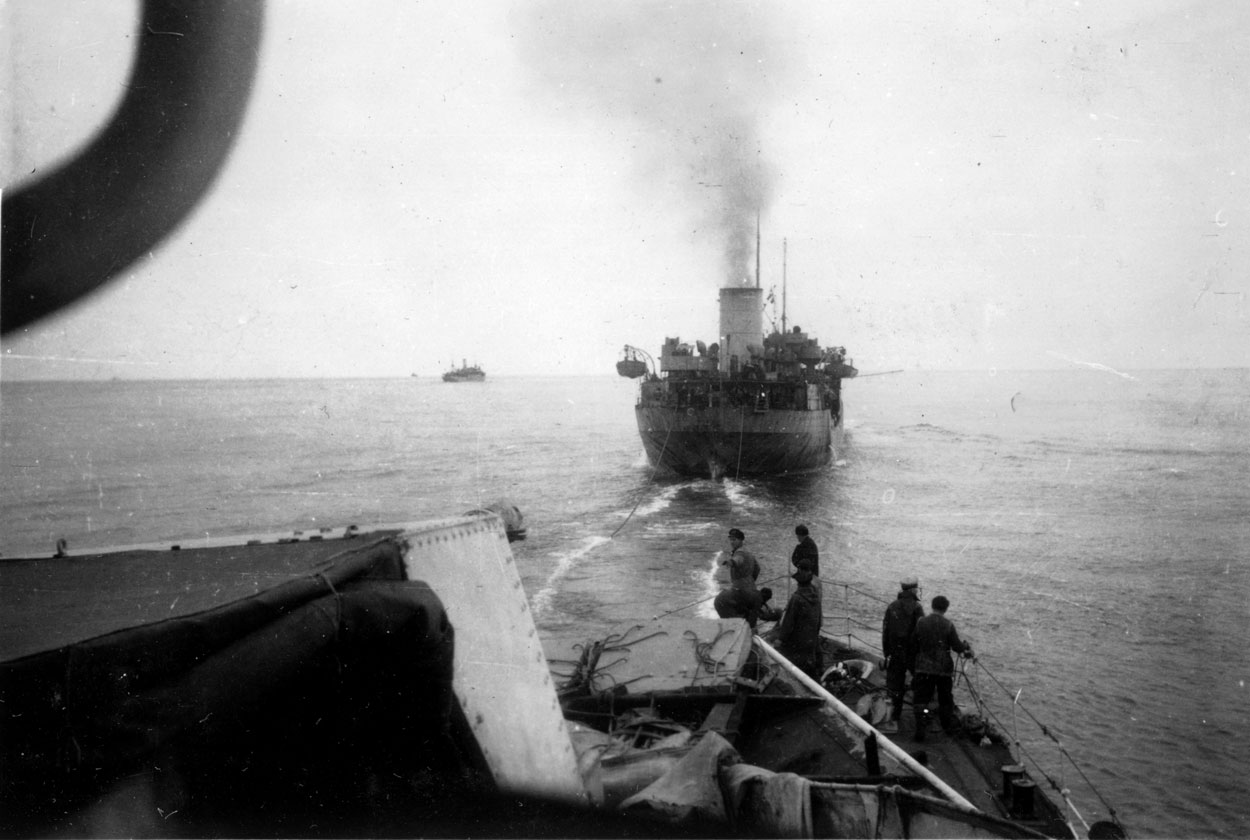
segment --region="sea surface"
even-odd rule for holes
[[[920,577],[925,601],[944,593],[952,603],[948,614],[978,653],[977,685],[1008,696],[1006,726],[1070,794],[1084,820],[1105,819],[1111,807],[1135,837],[1241,837],[1250,835],[1250,694],[1250,600],[1250,370],[1117,372],[1083,369],[1039,372],[912,372],[861,378],[846,384],[847,426],[833,466],[810,475],[778,480],[688,480],[659,475],[645,460],[632,415],[636,384],[619,378],[492,378],[484,383],[445,384],[431,379],[225,381],[7,382],[0,384],[0,551],[6,557],[49,555],[62,537],[72,553],[94,547],[168,541],[188,546],[203,538],[443,518],[504,498],[522,508],[530,538],[512,546],[545,643],[552,649],[671,611],[709,614],[727,529],[741,527],[783,604],[794,524],[807,523],[820,548],[829,631],[876,643],[882,606],[906,574]],[[1028,714],[1046,724],[1051,737],[1026,733]]]

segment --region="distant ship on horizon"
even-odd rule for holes
[[[442,374],[442,378],[444,382],[480,382],[485,380],[486,376],[485,372],[476,364],[469,366],[466,360],[462,359],[462,364],[460,368],[454,368]]]

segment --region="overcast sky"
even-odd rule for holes
[[[718,288],[755,279],[754,220],[762,227],[761,285],[781,298],[783,238],[789,322],[849,352],[862,372],[906,368],[996,369],[1102,365],[1117,369],[1250,365],[1250,227],[1250,2],[1209,0],[720,3],[454,2],[269,0],[257,81],[238,143],[208,198],[153,254],[82,304],[5,339],[0,373],[5,379],[99,377],[427,376],[465,358],[494,374],[608,374],[626,342],[657,353],[664,336],[715,341]],[[90,137],[120,99],[134,44],[136,9],[122,2],[11,0],[5,7],[4,185],[56,162]]]

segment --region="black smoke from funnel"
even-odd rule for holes
[[[543,96],[553,98],[558,110],[631,129],[629,139],[637,152],[637,167],[644,182],[671,186],[690,210],[695,226],[713,236],[725,259],[726,285],[753,285],[756,224],[774,200],[779,174],[764,152],[761,128],[771,106],[777,103],[791,73],[791,57],[780,47],[778,10],[766,3],[728,2],[582,2],[578,0],[550,0],[522,7],[514,19],[521,57],[535,73]]]

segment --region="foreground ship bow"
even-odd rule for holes
[[[675,338],[666,339],[657,373],[646,373],[645,365],[620,371],[622,375],[643,376],[635,412],[643,445],[652,464],[682,475],[710,477],[776,475],[808,471],[827,465],[840,438],[843,418],[841,382],[858,374],[842,348],[824,348],[797,327],[776,332],[764,338],[762,326],[762,290],[757,287],[728,287],[720,290],[720,336],[722,343],[688,345]]]

